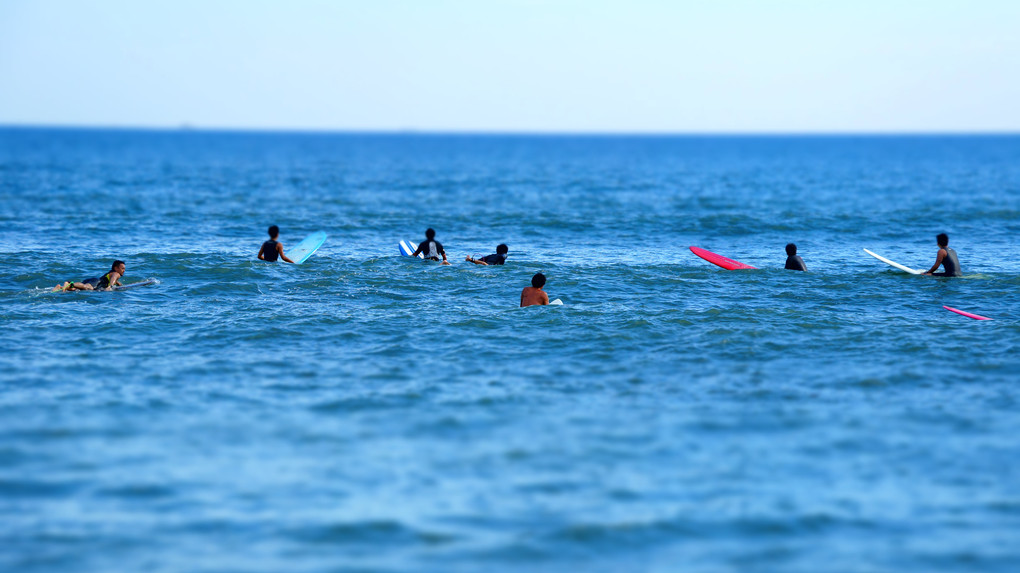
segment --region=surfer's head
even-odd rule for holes
[[[427,239],[429,240],[433,240],[435,236],[435,230],[431,228],[428,228],[425,233]]]
[[[126,266],[124,261],[119,260],[115,260],[111,266],[111,270],[123,275],[125,271]]]
[[[936,236],[938,246],[943,247],[948,246],[949,238],[948,240],[948,235],[944,233],[941,233]]]
[[[508,246],[505,244],[499,244],[496,249],[496,253],[499,254],[507,254],[508,252]]]
[[[272,240],[277,238],[279,234],[279,230],[278,226],[274,225],[273,225],[268,228],[268,233]]]
[[[531,283],[534,288],[539,288],[543,287],[546,282],[546,277],[541,273],[537,273],[532,277]]]
[[[794,243],[790,243],[786,245],[785,250],[788,256],[795,256],[797,252],[797,248],[795,244]]]

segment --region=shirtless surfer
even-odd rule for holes
[[[276,262],[279,258],[289,263],[295,262],[284,254],[282,243],[278,242],[279,230],[278,226],[273,225],[267,230],[271,239],[263,243],[258,254],[258,259],[270,262]]]
[[[924,274],[928,275],[950,277],[957,277],[962,276],[960,265],[955,250],[948,247],[949,240],[947,234],[941,233],[936,237],[939,248],[934,265]],[[935,272],[940,265],[944,267],[944,272],[938,273]]]
[[[532,286],[524,288],[521,293],[520,307],[525,307],[535,305],[549,305],[549,299],[547,293],[542,290],[542,288],[546,282],[545,276],[541,273],[536,273],[531,280]]]

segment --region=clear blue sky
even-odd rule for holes
[[[596,132],[883,132],[1020,131],[1020,1],[810,0],[674,0],[433,0],[289,1],[229,0],[0,0],[0,124],[23,124],[275,129]]]

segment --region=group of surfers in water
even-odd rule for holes
[[[122,286],[120,279],[124,276],[126,268],[124,261],[115,260],[110,271],[100,277],[91,278],[80,281],[66,281],[53,287],[54,292],[102,290],[110,290],[117,286]],[[957,277],[962,275],[960,264],[955,250],[949,247],[948,234],[942,233],[935,236],[938,247],[935,263],[924,275],[951,277]],[[274,225],[268,228],[270,239],[262,244],[257,256],[259,260],[270,262],[281,260],[291,263],[295,262],[285,255],[283,246],[279,239],[279,227]],[[548,294],[542,290],[546,282],[546,277],[540,272],[531,277],[531,287],[526,287],[521,291],[520,306],[549,305]],[[450,264],[442,244],[435,239],[435,231],[429,227],[426,231],[426,240],[419,244],[412,256],[416,257],[420,255],[427,260],[439,261],[444,265]],[[465,261],[479,265],[504,265],[508,256],[509,250],[507,244],[499,244],[496,248],[496,253],[478,258],[467,256]],[[797,253],[797,246],[791,242],[784,247],[788,256],[784,268],[788,270],[806,271],[806,263]],[[936,272],[941,265],[943,272]]]
[[[451,264],[448,259],[443,245],[435,239],[436,231],[430,228],[425,231],[426,239],[419,244],[412,257],[420,256],[426,260],[439,261],[443,265]],[[279,227],[274,225],[268,228],[270,239],[262,244],[258,253],[257,258],[264,261],[273,262],[280,260],[293,263],[284,253],[283,245],[279,240]],[[532,278],[531,282],[532,286],[524,288],[521,293],[520,306],[549,305],[548,295],[542,289],[546,282],[545,274],[537,273]],[[478,258],[467,256],[464,261],[485,266],[504,265],[508,256],[509,250],[507,244],[499,244],[496,248],[496,253]]]
[[[948,247],[949,239],[947,234],[941,233],[936,236],[936,242],[939,247],[934,265],[923,274],[927,275],[949,277],[957,277],[962,276],[960,264],[955,250]],[[802,258],[797,255],[797,248],[795,244],[791,243],[785,247],[788,257],[785,264],[785,269],[792,270],[807,271],[806,266]],[[943,272],[936,272],[940,266],[944,268]]]

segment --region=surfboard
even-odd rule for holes
[[[112,290],[118,291],[125,290],[148,285],[157,284],[156,280],[151,278],[142,281],[124,285],[112,287]]]
[[[967,317],[977,320],[993,320],[993,319],[986,317],[974,314],[957,309],[943,305],[943,308],[951,312]]]
[[[924,271],[910,268],[895,262],[879,255],[865,248],[864,252],[889,265],[911,274],[918,275],[923,274]]]
[[[327,238],[327,234],[321,231],[317,231],[304,239],[294,247],[284,253],[297,264],[303,263],[313,254],[318,250]]]
[[[407,241],[402,240],[398,242],[398,247],[401,255],[411,257],[416,250],[418,245]],[[419,254],[417,258],[424,258],[423,254]]]
[[[709,262],[721,267],[729,270],[752,269],[757,269],[755,267],[727,258],[702,248],[691,246],[690,249],[695,255]]]
[[[563,305],[563,303],[561,299],[555,299],[548,304],[551,305]]]

